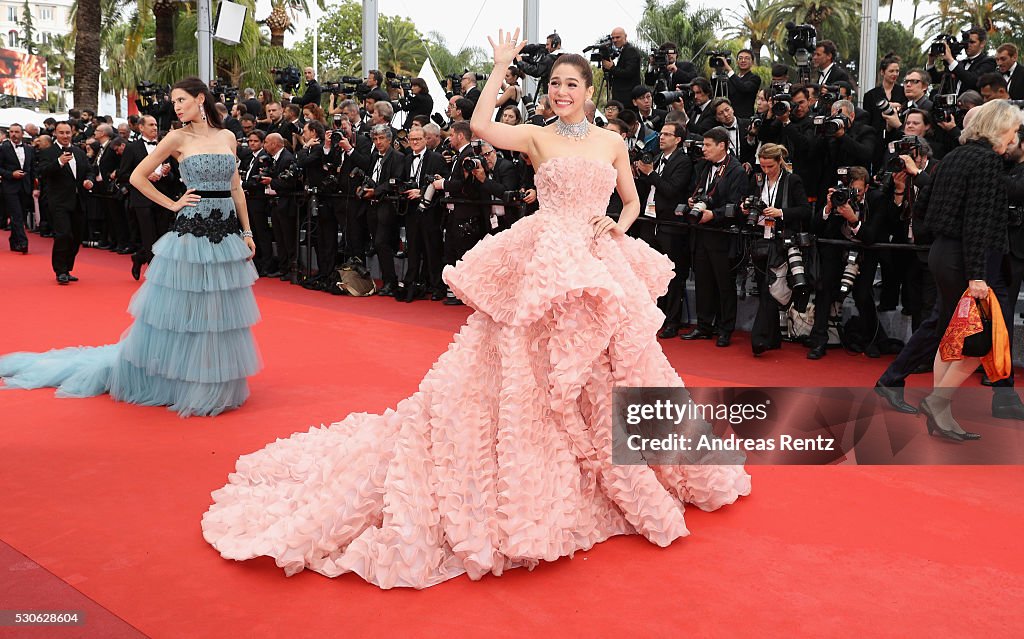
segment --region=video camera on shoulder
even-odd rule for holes
[[[296,90],[301,82],[302,77],[297,67],[292,65],[282,68],[271,68],[270,73],[274,76],[273,80],[274,84],[280,87],[283,92],[291,94]]]
[[[708,51],[709,65],[711,68],[716,70],[725,68],[726,63],[732,63],[731,52],[727,51]]]
[[[813,25],[807,24],[797,25],[791,21],[784,24],[787,31],[786,40],[787,51],[794,59],[798,67],[807,67],[810,63],[811,54],[814,50],[816,46],[817,31]]]
[[[548,52],[545,44],[537,43],[531,43],[524,46],[520,53],[520,55],[525,59],[521,62],[517,60],[515,64],[518,66],[524,62],[535,63],[548,54]]]
[[[584,54],[593,51],[590,56],[590,61],[596,63],[600,63],[604,61],[614,61],[619,55],[621,51],[614,47],[611,35],[609,34],[601,38],[598,42],[583,49]]]
[[[966,43],[969,42],[969,30],[966,30],[961,33],[961,39],[959,42],[953,35],[944,33],[936,36],[933,40],[930,46],[928,55],[942,58],[945,54],[945,45],[948,45],[953,56],[957,57],[964,51]]]

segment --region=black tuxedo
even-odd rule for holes
[[[626,42],[612,68],[604,70],[604,76],[610,83],[612,94],[612,99],[619,101],[626,105],[631,104],[631,98],[632,90],[642,82],[641,66],[643,58],[642,53],[631,43]]]
[[[357,134],[354,138],[354,149],[347,154],[338,147],[331,153],[335,158],[335,164],[339,165],[339,171],[342,197],[335,202],[335,214],[338,221],[344,221],[344,253],[349,257],[357,256],[364,260],[369,240],[369,232],[366,220],[366,201],[354,197],[356,188],[363,180],[356,180],[349,177],[355,167],[367,172],[372,168],[369,163],[373,145],[367,136]]]
[[[256,97],[247,99],[242,102],[245,106],[248,114],[252,115],[258,119],[265,117],[265,110],[263,105]]]
[[[130,244],[130,236],[127,215],[124,204],[116,187],[115,175],[120,168],[121,160],[109,140],[97,153],[94,159],[94,172],[96,176],[96,183],[92,191],[93,203],[100,213],[104,222],[107,240],[118,249],[128,249]]]
[[[435,193],[431,206],[424,211],[418,209],[419,201],[413,200],[408,202],[405,220],[408,249],[407,269],[404,280],[406,287],[417,287],[424,284],[432,293],[443,292],[444,288],[441,273],[444,265],[443,256],[443,224],[442,215],[443,207],[439,205],[440,193]],[[440,153],[423,149],[417,172],[413,173],[415,154],[411,153],[405,156],[401,175],[403,179],[416,182],[421,190],[426,189],[435,175],[445,175],[449,170]]]
[[[383,285],[397,288],[397,277],[394,261],[399,225],[395,201],[387,197],[396,194],[393,181],[400,182],[403,177],[405,156],[391,147],[382,155],[375,148],[371,154],[368,175],[375,181],[374,192],[368,203],[367,220],[372,235],[381,274]]]
[[[812,75],[812,82],[821,85],[833,85],[837,82],[842,81],[852,84],[848,73],[836,63],[831,66],[827,73],[823,77],[820,71],[816,74]]]
[[[140,243],[132,259],[137,263],[148,263],[152,258],[152,244],[169,229],[174,216],[172,212],[155,204],[129,183],[131,175],[142,161],[148,156],[148,146],[143,138],[127,144],[121,157],[117,175],[117,182],[127,186],[129,191],[129,207],[138,223],[140,239]],[[178,198],[183,191],[178,170],[178,162],[173,158],[168,158],[162,162],[170,165],[171,171],[153,184],[163,194],[173,200]]]
[[[484,207],[479,204],[475,204],[459,202],[446,204],[445,225],[445,260],[448,265],[453,265],[486,234]],[[446,197],[479,202],[481,198],[480,183],[471,176],[467,176],[462,168],[462,162],[472,154],[472,147],[468,144],[459,153],[452,165],[450,178],[443,180]]]
[[[1018,62],[1013,69],[1008,81],[1009,86],[1008,91],[1010,99],[1015,100],[1024,100],[1024,68]]]
[[[28,242],[25,230],[25,213],[32,210],[32,193],[34,173],[35,151],[31,145],[23,143],[24,164],[18,159],[16,149],[10,140],[5,140],[0,146],[0,178],[2,178],[2,187],[4,206],[10,219],[10,236],[9,241],[11,250],[27,250]],[[24,176],[20,179],[14,179],[13,172],[24,171]]]
[[[698,328],[710,334],[716,324],[721,335],[731,335],[736,323],[737,294],[735,281],[730,262],[730,254],[733,250],[734,238],[730,235],[712,231],[701,231],[691,234],[690,242],[693,253]],[[728,154],[720,167],[704,161],[695,173],[694,190],[702,192],[709,200],[707,208],[714,216],[706,223],[698,225],[699,229],[727,228],[737,223],[739,214],[739,204],[749,191],[749,179],[742,165],[735,156]]]
[[[322,90],[317,81],[314,79],[307,82],[305,93],[300,97],[293,97],[291,103],[300,106],[300,107],[309,104],[313,104],[320,105],[322,94]]]
[[[84,197],[88,195],[83,182],[93,180],[93,171],[85,151],[75,146],[68,147],[73,156],[75,167],[73,172],[70,161],[64,165],[60,165],[61,147],[55,143],[42,154],[41,174],[45,176],[48,185],[55,237],[52,256],[52,266],[56,274],[70,273],[72,269],[85,232],[85,220]]]
[[[977,83],[979,78],[986,73],[999,72],[995,60],[984,52],[972,59],[957,61],[956,67],[952,72],[959,84],[955,92],[959,95],[968,90],[977,90]],[[928,71],[933,83],[940,83],[943,75],[933,65]]]
[[[659,132],[663,126],[667,114],[667,110],[654,108],[648,116],[641,115],[637,112],[639,118],[644,125],[655,132]]]
[[[285,274],[292,273],[297,266],[297,216],[295,192],[296,184],[294,180],[281,179],[281,173],[293,163],[295,156],[287,148],[283,148],[271,167],[271,181],[269,185],[275,194],[270,197],[269,204],[274,239],[277,251],[277,269]]]
[[[732,125],[730,126],[718,123],[715,124],[724,128],[732,135],[734,129],[736,138],[738,141],[738,146],[734,148],[734,144],[730,140],[729,149],[730,153],[734,154],[739,159],[741,163],[748,163],[753,164],[757,161],[755,156],[757,147],[756,142],[752,144],[747,139],[747,131],[749,128],[749,119],[745,118],[735,117]]]
[[[761,86],[761,77],[752,71],[743,76],[735,73],[729,77],[727,82],[730,101],[736,116],[740,118],[749,118],[753,116],[755,102],[757,93]]]
[[[695,67],[691,62],[679,59],[676,63],[677,70],[670,75],[667,73],[658,73],[657,69],[649,70],[645,75],[644,81],[646,85],[653,88],[655,92],[670,91],[676,91],[679,85],[688,84],[699,75]]]
[[[703,109],[698,113],[696,105],[688,114],[690,120],[687,126],[688,131],[701,135],[718,125],[713,111],[710,107],[710,100],[703,105]]]
[[[688,189],[692,179],[693,164],[682,148],[677,148],[666,161],[662,154],[655,162],[655,170],[647,175],[639,174],[638,181],[652,188],[655,219],[681,223],[685,218],[676,214],[676,207],[690,196]],[[673,261],[675,274],[665,295],[658,300],[659,307],[666,315],[665,326],[678,329],[682,321],[684,292],[691,265],[688,228],[671,224],[656,224],[654,230],[654,246]],[[650,190],[646,188],[647,198],[641,202],[642,214],[650,215],[649,206],[651,199]],[[641,226],[649,226],[648,222],[640,221]]]
[[[891,92],[891,100],[887,98],[884,89],[881,85],[875,87],[866,92],[863,99],[864,108],[869,114],[869,124],[879,131],[885,131],[885,122],[882,117],[881,112],[877,105],[879,101],[884,99],[889,101],[892,105],[901,105],[905,104],[907,99],[902,87],[896,83]]]
[[[270,223],[270,201],[265,192],[265,187],[259,180],[259,167],[270,160],[265,151],[261,149],[256,153],[249,153],[240,159],[239,174],[246,201],[247,211],[256,249],[254,264],[261,276],[277,271],[273,248],[274,235]]]
[[[512,161],[498,157],[492,170],[488,171],[486,179],[479,187],[484,195],[500,201],[504,192],[519,189],[519,181],[517,168]],[[491,215],[490,233],[495,234],[510,227],[512,223],[518,220],[519,214],[518,208],[513,206],[504,206],[496,221]],[[494,226],[495,221],[499,225]]]
[[[481,90],[475,86],[466,93],[464,97],[470,100],[475,104],[477,103],[481,96]]]

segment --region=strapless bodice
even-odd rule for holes
[[[179,166],[183,182],[189,188],[204,191],[230,191],[232,178],[236,168],[235,157],[230,154],[203,153],[185,157],[181,161]]]
[[[537,167],[535,177],[540,213],[563,215],[588,220],[595,215],[603,213],[607,208],[610,196],[616,184],[616,170],[612,165],[605,161],[579,156],[553,157]]]

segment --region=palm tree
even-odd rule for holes
[[[74,40],[68,35],[53,36],[48,43],[41,45],[39,53],[46,58],[48,74],[52,80],[48,79],[48,83],[58,87],[57,98],[54,108],[58,110],[66,110],[66,93],[68,80],[73,79],[74,69],[73,56]]]
[[[1024,24],[1020,14],[1024,4],[1021,0],[938,0],[935,12],[923,18],[921,24],[925,31],[926,38],[943,33],[951,33],[954,29],[976,26],[984,27],[990,33],[1000,30],[1004,30],[1018,34]]]
[[[780,28],[782,24],[780,16],[772,10],[771,0],[744,0],[745,7],[738,11],[734,10],[729,11],[729,15],[734,22],[726,31],[726,35],[748,39],[750,48],[754,55],[755,64],[760,65],[761,50],[766,45],[772,48],[779,35]]]
[[[678,45],[679,59],[692,59],[697,52],[707,47],[715,39],[715,32],[723,21],[720,9],[699,9],[690,13],[687,0],[675,0],[668,5],[662,7],[657,0],[645,0],[645,8],[637,28],[639,39],[647,44],[656,46],[671,41]]]
[[[119,22],[102,30],[101,35],[101,52],[107,68],[102,74],[103,87],[114,95],[116,108],[115,116],[122,117],[121,103],[122,94],[131,95],[140,82],[149,78],[152,68],[152,45],[138,37],[139,30],[136,24],[141,18],[139,13],[135,13],[128,22]]]
[[[272,10],[269,16],[264,20],[264,24],[271,30],[271,47],[284,47],[284,33],[294,28],[290,14],[301,13],[309,17],[310,11],[307,0],[272,0]],[[316,5],[322,10],[326,10],[326,0],[316,0]]]
[[[460,74],[466,69],[485,68],[487,63],[487,55],[481,47],[465,47],[456,52],[452,52],[448,47],[444,36],[440,32],[434,31],[429,33],[423,42],[428,56],[443,84],[445,76],[453,74]]]
[[[78,0],[74,21],[74,28],[76,32],[74,52],[75,65],[74,98],[75,107],[96,110],[98,103],[100,64],[101,0]]]
[[[155,19],[155,54],[156,62],[160,62],[174,53],[175,32],[174,21],[180,5],[176,0],[139,0],[139,10],[141,15],[147,13],[142,5],[151,3],[151,10]]]
[[[383,20],[379,30],[379,63],[381,71],[391,71],[399,75],[412,75],[418,73],[426,52],[421,37],[412,24],[404,21],[392,20]]]
[[[804,23],[814,26],[818,33],[819,39],[827,38],[838,41],[843,32],[851,29],[855,31],[860,12],[860,3],[856,0],[782,0],[773,4],[773,11],[779,15],[783,22],[791,20],[799,24]]]

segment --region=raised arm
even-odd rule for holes
[[[495,65],[477,103],[473,116],[470,122],[474,135],[487,141],[497,148],[528,153],[535,157],[533,137],[537,129],[530,126],[515,126],[493,121],[492,116],[496,106],[497,96],[505,72],[527,42],[518,43],[519,31],[518,27],[514,34],[505,34],[503,30],[499,30],[497,44],[489,35],[488,40],[493,48]]]

